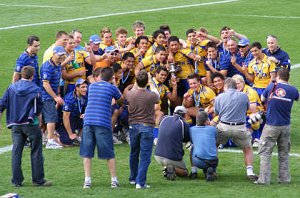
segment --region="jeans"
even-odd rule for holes
[[[203,159],[195,156],[194,157],[193,155],[192,160],[193,165],[201,169],[203,169],[203,173],[207,174],[206,173],[208,168],[211,167],[213,168],[214,172],[216,172],[216,169],[218,165],[218,158],[210,160]]]
[[[12,183],[17,184],[21,184],[24,179],[22,170],[21,166],[22,158],[22,154],[25,142],[28,136],[31,144],[31,166],[32,178],[32,182],[38,184],[42,184],[45,182],[44,177],[44,159],[42,153],[42,134],[40,129],[38,125],[20,125],[18,126],[12,126],[12,139],[13,143],[12,156]]]
[[[132,124],[134,125],[130,125],[129,131],[130,139],[130,157],[129,161],[130,165],[130,175],[129,180],[131,181],[135,181],[137,185],[138,184],[142,186],[146,185],[146,181],[147,171],[150,164],[151,160],[153,141],[153,127],[151,126],[146,126],[142,124]]]

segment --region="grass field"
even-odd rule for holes
[[[44,50],[54,42],[56,31],[61,30],[70,31],[75,28],[82,30],[83,34],[83,40],[87,41],[89,36],[98,32],[104,25],[114,30],[120,26],[127,28],[131,34],[131,24],[136,20],[145,21],[147,34],[151,34],[162,24],[169,24],[173,34],[185,39],[185,31],[190,28],[206,27],[212,35],[218,36],[219,29],[225,25],[231,27],[238,32],[247,35],[251,41],[259,41],[265,46],[265,37],[270,34],[276,35],[279,39],[280,46],[289,53],[293,65],[300,63],[299,49],[300,41],[298,34],[300,30],[300,1],[296,0],[285,1],[275,0],[271,1],[247,0],[226,1],[216,0],[164,0],[141,1],[135,0],[94,1],[64,0],[41,0],[37,1],[29,0],[0,0],[0,93],[2,94],[10,83],[16,59],[26,47],[26,38],[33,33],[41,38],[40,64]],[[11,152],[0,154],[0,195],[10,192],[17,192],[23,197],[118,197],[122,196],[131,197],[180,197],[185,196],[208,197],[300,197],[300,162],[299,157],[291,157],[290,162],[293,182],[289,185],[280,185],[276,183],[277,169],[277,157],[272,158],[272,185],[267,187],[254,185],[246,179],[243,161],[243,155],[238,153],[219,153],[220,164],[218,169],[219,177],[216,183],[207,183],[201,178],[195,181],[180,178],[173,182],[166,181],[161,175],[160,166],[153,160],[149,168],[148,181],[152,188],[144,191],[136,191],[128,183],[129,168],[128,163],[129,150],[128,145],[117,145],[116,150],[118,176],[122,186],[115,190],[110,190],[110,180],[105,161],[94,160],[92,174],[94,187],[89,190],[82,190],[83,174],[82,161],[78,154],[78,148],[70,148],[57,151],[44,150],[46,177],[54,182],[54,186],[49,188],[35,188],[31,186],[29,151],[25,149],[23,164],[23,169],[25,178],[25,187],[16,189],[10,186],[11,170],[10,166]],[[300,104],[295,103],[292,115],[292,143],[291,152],[300,154],[300,134],[298,130],[300,126]],[[11,145],[10,131],[5,128],[5,115],[2,119],[2,130],[0,134],[0,147]],[[291,83],[300,89],[299,68],[294,68],[292,72]],[[259,157],[255,155],[254,169],[257,174],[259,167]]]

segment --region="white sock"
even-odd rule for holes
[[[197,173],[197,167],[193,166],[191,168],[191,172],[193,173]]]
[[[85,183],[91,183],[91,177],[85,177]]]
[[[115,177],[111,177],[111,181],[118,181],[116,175]]]
[[[247,172],[247,175],[254,175],[253,170],[253,166],[247,166],[246,168]]]

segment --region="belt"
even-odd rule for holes
[[[221,123],[232,126],[242,125],[246,123],[244,122],[236,123],[232,122],[228,122],[220,121]]]

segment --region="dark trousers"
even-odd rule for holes
[[[42,135],[41,131],[37,125],[21,125],[17,126],[12,126],[12,139],[13,143],[12,156],[12,183],[17,184],[21,184],[24,179],[22,170],[21,166],[22,158],[22,153],[27,136],[31,143],[31,164],[32,178],[32,182],[37,184],[41,184],[45,182],[44,177],[44,159],[42,153]]]

